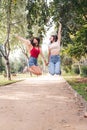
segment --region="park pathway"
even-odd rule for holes
[[[28,78],[20,82],[15,83],[7,86],[1,87],[0,88],[0,130],[87,130],[87,118],[84,118],[84,105],[82,101],[77,98],[77,94],[72,91],[72,90],[68,84],[63,78],[63,77],[42,76],[40,77]]]

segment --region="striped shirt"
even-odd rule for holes
[[[49,47],[48,47],[51,55],[59,55],[60,53],[60,42],[58,41],[56,42],[54,42],[49,45]]]

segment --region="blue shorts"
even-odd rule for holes
[[[60,66],[61,62],[60,57],[59,55],[52,55],[51,57],[50,55],[49,68],[49,72],[52,76],[53,75],[55,74],[60,75],[61,71],[61,67]]]
[[[28,62],[28,66],[38,66],[37,62],[37,58],[31,57],[30,57]]]

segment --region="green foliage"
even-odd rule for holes
[[[82,66],[81,69],[81,75],[85,77],[87,77],[87,66]]]
[[[87,54],[87,25],[86,25],[82,26],[82,28],[78,31],[77,31],[76,35],[73,46],[71,47],[70,52],[69,50],[70,55],[77,59],[81,59],[82,56],[86,56],[84,55]]]
[[[83,77],[79,77],[79,78],[76,76],[69,77],[71,76],[67,77],[67,75],[65,78],[70,85],[71,85],[73,89],[79,93],[81,96],[82,94],[82,96],[86,101],[87,99],[87,79],[81,78]],[[85,83],[84,81],[85,80]]]
[[[0,73],[1,73],[5,70],[5,66],[3,62],[1,55],[0,58]]]
[[[74,0],[53,0],[55,1],[51,2],[50,7],[50,11],[52,18],[53,16],[53,20],[55,23],[57,27],[58,25],[58,20],[61,21],[63,28],[62,37],[63,35],[62,41],[63,45],[67,45],[66,44],[71,42],[72,44],[73,42],[73,41],[70,36],[72,33],[72,35],[76,35],[76,32],[79,31],[82,26],[86,24],[87,16],[86,11],[87,13],[87,4],[86,0],[79,0],[81,1],[77,0],[78,1]]]
[[[68,73],[71,71],[72,60],[73,59],[67,56],[62,56],[62,67],[65,72]]]
[[[7,11],[9,4],[9,2],[8,1],[12,1],[11,4],[11,12],[10,19],[9,21],[11,30],[10,35],[10,44],[12,48],[15,44],[15,40],[13,36],[13,34],[19,33],[24,34],[25,34],[25,29],[27,28],[26,23],[27,25],[26,18],[26,10],[25,12],[26,2],[23,0],[22,1],[16,0],[10,0],[6,1],[8,0],[2,0],[0,10],[0,44],[3,44],[6,38],[7,32],[7,24],[6,26],[7,22]]]
[[[12,73],[24,72],[23,71],[24,68],[27,64],[26,59],[23,55],[22,53],[20,58],[19,56],[19,59],[14,57],[14,61],[13,58],[11,61],[10,59],[11,72]],[[15,61],[16,61],[16,62],[15,63]]]
[[[66,73],[70,73],[71,71],[72,61],[72,57],[69,56],[68,53],[70,47],[66,48],[66,47],[62,49],[61,52],[61,62],[62,68]]]
[[[87,99],[87,91],[84,89],[87,87],[87,83],[76,83],[76,82],[72,80],[73,81],[69,81],[69,82],[74,89],[81,95],[82,95],[82,96],[86,101]]]
[[[62,59],[62,64],[64,65],[68,65],[66,66],[71,65],[72,65],[72,58],[67,56],[63,56]]]
[[[64,65],[63,70],[65,73],[70,73],[71,71],[71,67],[69,66],[65,66]]]
[[[69,53],[72,57],[78,60],[80,60],[82,56],[86,55],[85,54],[85,50],[84,52],[85,46],[84,48],[83,44],[79,43],[76,43],[70,48]]]
[[[14,45],[13,34],[17,31],[17,32],[21,30],[20,29],[20,27],[22,31],[23,29],[23,23],[19,25],[21,26],[17,25],[22,22],[21,21],[25,23],[24,20],[24,10],[25,4],[23,2],[25,1],[21,0],[23,1],[15,0],[2,0],[1,4],[0,15],[1,18],[0,21],[1,28],[0,33],[1,34],[0,37],[1,35],[0,40],[0,44],[2,44],[2,47],[3,49],[0,48],[1,55],[2,55],[6,62],[6,71],[8,79],[11,80],[10,68],[9,61],[10,63],[9,58],[10,52],[12,48]],[[20,10],[19,8],[20,6]],[[22,16],[22,20],[21,18]],[[17,30],[18,29],[18,31]]]
[[[72,67],[72,71],[76,74],[80,74],[79,66],[77,65],[75,65]]]
[[[80,63],[82,57],[86,57],[87,53],[87,1],[85,0],[53,0],[50,4],[50,14],[52,17],[53,21],[56,25],[56,28],[58,28],[58,22],[59,20],[62,24],[62,47],[63,47],[61,55],[62,57],[62,67],[65,72],[69,72],[73,69],[74,72],[75,70],[75,73],[79,73],[79,71],[81,72],[80,66],[76,68],[71,68],[71,66],[72,64],[76,62]],[[69,62],[69,59],[65,57],[72,57],[72,61],[71,65],[66,64]]]
[[[37,31],[38,29],[37,35],[40,35],[40,37],[45,30],[44,27],[44,25],[47,23],[49,15],[49,11],[48,6],[45,0],[39,0],[41,1],[37,0],[38,1],[34,0],[36,1],[28,0],[27,0],[26,11],[28,12],[27,15],[27,19],[28,27],[27,25],[28,29],[28,37],[31,37],[33,34],[35,30],[36,32],[35,28],[34,31],[32,30],[33,26],[37,25],[38,26]]]

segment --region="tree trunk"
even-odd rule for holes
[[[6,58],[6,68],[7,76],[8,80],[11,80],[11,76],[10,67],[9,56],[10,52],[10,48],[9,37],[11,29],[11,6],[12,0],[8,0],[8,4],[7,13],[7,39],[5,44],[4,45]]]
[[[12,80],[11,79],[10,66],[9,59],[7,59],[6,62],[6,72],[8,80]]]

